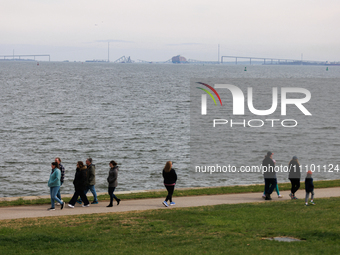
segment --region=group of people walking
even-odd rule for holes
[[[98,204],[98,200],[95,188],[95,165],[92,164],[92,158],[87,158],[85,167],[82,161],[77,161],[75,176],[73,182],[75,191],[71,199],[68,204],[69,208],[74,208],[76,202],[80,203],[84,207],[88,207],[90,203],[86,195],[89,190],[92,192],[94,200],[91,204]],[[56,157],[55,162],[50,163],[52,168],[48,184],[50,188],[51,206],[48,210],[55,210],[55,202],[60,205],[62,210],[65,206],[65,202],[61,199],[60,192],[60,187],[64,181],[65,169],[61,163],[61,159]],[[164,184],[168,193],[163,204],[164,206],[175,205],[172,199],[173,194],[177,179],[177,175],[175,171],[172,167],[172,161],[167,161],[163,170]],[[110,204],[106,207],[112,207],[114,198],[118,206],[121,200],[113,193],[118,184],[118,174],[119,168],[116,162],[113,159],[109,164],[110,170],[107,178],[108,186],[108,193],[110,196]]]
[[[83,202],[83,207],[88,207],[90,203],[86,195],[89,189],[93,195],[94,200],[90,204],[98,204],[98,200],[97,195],[95,188],[95,166],[92,162],[92,158],[88,158],[86,161],[86,167],[81,160],[77,162],[77,163],[75,176],[73,182],[75,190],[73,196],[67,205],[71,208],[74,208],[76,202],[82,204]],[[48,210],[55,210],[55,202],[60,205],[62,210],[65,206],[65,202],[61,199],[60,192],[60,186],[63,184],[65,172],[65,168],[62,166],[60,158],[56,158],[54,162],[51,163],[51,168],[52,168],[48,184],[50,188],[51,206]],[[121,200],[114,195],[114,191],[118,184],[117,180],[118,178],[118,171],[119,169],[116,162],[112,160],[109,164],[110,168],[109,174],[107,179],[108,183],[108,192],[110,196],[110,203],[107,207],[113,207],[113,198],[117,201],[118,206]]]
[[[271,200],[271,195],[275,188],[279,198],[284,197],[280,195],[278,186],[277,181],[275,169],[275,161],[273,158],[273,153],[269,151],[265,157],[262,162],[262,166],[265,167],[266,171],[264,171],[265,187],[263,198],[266,200]],[[298,190],[300,188],[301,170],[300,164],[297,157],[295,155],[291,160],[288,165],[289,173],[288,178],[291,183],[291,193],[288,195],[293,199],[297,199],[295,194]],[[311,194],[311,199],[310,204],[315,205],[314,200],[314,187],[312,175],[312,171],[308,171],[305,180],[305,189],[306,193],[305,200],[305,205],[308,206],[309,194]]]
[[[70,208],[74,208],[76,202],[83,203],[83,207],[88,207],[90,203],[86,195],[89,189],[93,195],[94,201],[90,204],[98,204],[97,194],[95,188],[95,165],[92,164],[92,158],[87,158],[85,166],[81,160],[77,162],[75,177],[73,181],[75,191],[68,205]],[[55,202],[60,205],[62,210],[65,206],[65,202],[61,199],[60,192],[60,187],[64,181],[65,169],[61,163],[61,159],[56,157],[55,162],[52,162],[51,167],[52,168],[48,184],[50,188],[51,202],[51,207],[47,210],[55,210]],[[266,170],[264,173],[265,187],[263,197],[266,200],[271,200],[271,195],[275,188],[279,198],[283,197],[279,192],[275,168],[275,161],[273,158],[273,153],[269,151],[263,160],[262,165]],[[176,204],[172,201],[172,198],[177,179],[176,171],[172,168],[173,164],[170,160],[165,165],[162,173],[165,187],[168,193],[162,204],[166,207]],[[291,193],[288,195],[293,199],[297,199],[296,193],[300,187],[301,171],[300,163],[295,155],[288,164],[289,172],[289,176],[288,177],[291,183]],[[116,162],[112,160],[109,164],[110,170],[107,178],[108,184],[108,193],[110,196],[110,204],[106,207],[112,207],[114,198],[118,206],[121,200],[115,196],[114,191],[118,184],[118,174],[119,168]],[[314,185],[311,171],[308,171],[305,180],[305,188],[306,192],[305,201],[305,205],[308,205],[309,196],[311,193],[311,199],[310,204],[314,205]]]

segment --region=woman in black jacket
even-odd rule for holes
[[[168,194],[164,202],[163,203],[164,206],[168,207],[169,205],[167,202],[169,199],[171,205],[175,205],[174,201],[173,203],[172,201],[172,197],[177,179],[177,175],[175,171],[172,167],[172,163],[173,162],[169,161],[167,162],[166,162],[163,172],[164,184],[168,192]]]
[[[68,205],[69,207],[74,208],[74,206],[79,195],[81,198],[81,199],[84,203],[83,207],[87,207],[89,206],[89,202],[86,195],[84,191],[86,189],[87,185],[87,169],[84,165],[82,161],[78,161],[76,170],[75,177],[73,183],[75,188],[75,192]]]

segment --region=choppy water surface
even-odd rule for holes
[[[208,65],[181,65],[82,63],[57,63],[41,62],[39,66],[34,63],[0,63],[0,138],[0,197],[27,195],[45,195],[49,193],[47,185],[50,171],[50,164],[58,155],[66,169],[65,183],[62,188],[62,193],[73,193],[73,178],[77,161],[92,157],[96,166],[96,192],[104,192],[107,188],[108,162],[115,159],[120,165],[118,190],[158,189],[163,187],[161,171],[166,161],[172,160],[179,176],[178,187],[215,186],[263,182],[262,175],[241,175],[236,178],[217,177],[211,178],[199,177],[195,178],[189,174],[190,158],[189,142],[190,134],[189,106],[190,102],[190,78],[197,78],[293,78],[340,78],[340,68],[330,67],[327,73],[325,67],[303,66],[249,66],[244,73],[244,66]],[[302,138],[300,142],[310,147],[312,142],[338,136],[338,126],[332,124],[321,128],[307,140]],[[255,142],[248,141],[249,159],[262,162],[264,148]],[[339,142],[329,143],[317,149],[330,151],[332,163],[337,163]],[[338,102],[325,102],[324,108],[336,112],[338,108]],[[332,87],[333,94],[335,99],[340,91],[339,87]],[[319,178],[337,179],[339,175],[335,174]],[[333,122],[338,123],[339,118],[335,114]],[[279,181],[288,181],[284,176],[279,177]],[[298,135],[293,139],[299,139]]]

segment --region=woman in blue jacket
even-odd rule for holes
[[[55,210],[55,200],[60,203],[61,207],[62,210],[64,206],[64,202],[61,200],[56,196],[60,188],[61,182],[60,184],[61,175],[61,171],[57,168],[58,164],[56,162],[52,162],[51,167],[52,169],[48,183],[48,185],[50,188],[51,204],[51,208],[47,209],[50,210],[48,211]]]

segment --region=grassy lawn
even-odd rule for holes
[[[203,188],[199,189],[195,189],[181,190],[175,189],[174,195],[175,197],[186,196],[214,195],[219,194],[243,193],[254,192],[263,192],[264,188],[264,185],[247,185],[243,186],[236,186],[214,187]],[[119,194],[118,197],[123,200],[133,199],[137,199],[154,198],[166,197],[167,193],[164,188],[164,191],[158,192],[154,192],[154,191],[138,193],[126,194]],[[20,199],[13,201],[1,201],[0,206],[15,206],[22,205],[43,204],[47,204],[51,203],[49,198],[45,199],[27,200]],[[314,181],[315,188],[319,188],[340,187],[340,180],[328,180],[326,181]],[[288,183],[279,183],[279,191],[290,190],[292,184]],[[101,201],[109,201],[109,195],[101,195],[97,197]],[[302,180],[300,190],[304,190],[304,180]],[[63,198],[67,204],[71,198]],[[91,193],[88,194],[91,195]]]
[[[224,205],[190,208],[174,208],[163,210],[153,210],[138,212],[99,214],[11,220],[0,221],[0,254],[339,254],[340,248],[340,198],[315,199],[316,205],[305,207],[303,199],[260,203]],[[265,237],[288,236],[298,238],[303,241],[290,243],[266,240]]]

